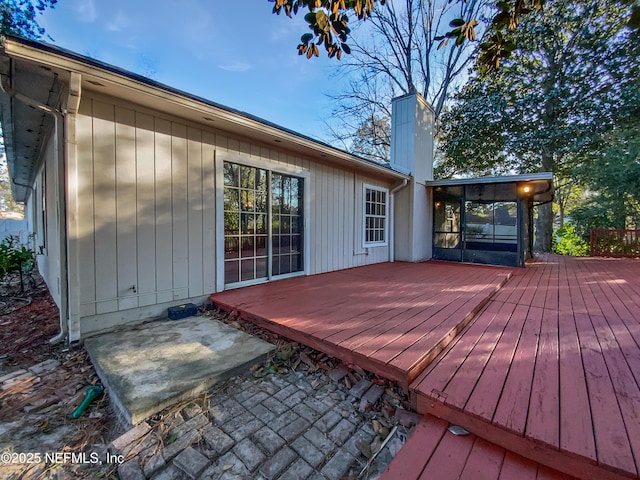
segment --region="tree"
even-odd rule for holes
[[[560,229],[564,228],[568,212],[585,202],[585,190],[583,185],[577,182],[572,178],[563,178],[556,176],[554,183],[554,202],[558,208],[558,214],[559,220],[558,225]]]
[[[476,74],[457,97],[454,105],[442,118],[443,129],[441,136],[444,160],[437,170],[451,173],[503,169],[521,172],[550,171],[562,178],[575,178],[575,168],[589,152],[597,151],[602,137],[615,126],[617,121],[632,104],[624,92],[634,89],[640,70],[640,63],[637,53],[637,33],[624,28],[627,22],[627,9],[619,3],[602,0],[579,1],[548,1],[543,12],[535,18],[525,19],[518,28],[519,46],[494,74]],[[551,247],[553,216],[551,205],[543,205],[538,209],[536,249],[548,252]]]
[[[640,227],[640,119],[632,123],[614,127],[602,140],[601,148],[590,153],[576,169],[576,177],[580,182],[588,187],[591,193],[589,200],[583,205],[573,210],[572,215],[577,221],[582,232],[587,235],[590,228],[615,228],[620,229]]]
[[[36,18],[37,14],[42,12],[48,8],[53,8],[58,0],[3,0],[0,3],[0,34],[4,34],[36,39],[41,38],[44,34],[44,29],[38,25]]]
[[[3,143],[0,143],[0,212],[10,212],[23,213],[23,206],[18,204],[14,199],[12,194],[11,183],[7,167],[6,157],[4,154],[4,148]]]
[[[451,3],[447,0],[405,0],[401,2],[387,2],[372,12],[368,21],[351,34],[350,55],[343,58],[336,70],[336,76],[351,78],[343,92],[328,94],[334,101],[330,125],[334,138],[342,142],[344,148],[377,161],[389,161],[391,101],[394,97],[415,92],[421,93],[433,107],[436,120],[452,91],[458,88],[470,62],[474,46],[468,43],[460,47],[439,39],[448,26],[449,19],[458,16],[469,19],[479,14],[488,4],[487,0],[469,0],[463,3]],[[375,124],[384,124],[386,128],[370,128]]]
[[[343,52],[350,54],[350,46],[346,43],[350,33],[348,13],[354,12],[359,21],[371,17],[376,6],[376,0],[267,0],[274,4],[273,13],[280,14],[283,10],[287,16],[297,15],[300,9],[309,11],[304,17],[313,33],[304,33],[297,48],[300,55],[306,54],[307,58],[320,56],[318,46],[324,45],[328,56],[340,59]],[[493,34],[482,43],[480,59],[481,64],[490,69],[498,68],[502,59],[508,58],[516,46],[509,32],[517,27],[521,19],[534,11],[541,11],[546,0],[500,0],[493,3],[498,11],[491,20]],[[474,18],[457,17],[450,22],[451,30],[440,36],[439,40],[445,43],[453,39],[457,45],[463,45],[467,40],[471,41],[475,40],[478,21]],[[640,31],[640,4],[635,0],[616,0],[617,4],[627,8],[627,24]],[[448,0],[448,3],[465,3],[469,0]],[[386,6],[387,0],[378,0],[378,6]]]

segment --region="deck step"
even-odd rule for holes
[[[399,479],[408,480],[427,479],[450,480],[573,480],[573,477],[534,462],[474,435],[457,436],[448,431],[449,423],[430,415],[425,415],[406,443],[383,473],[379,480],[394,480]]]

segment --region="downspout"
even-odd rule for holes
[[[390,192],[389,207],[390,207],[389,222],[389,261],[394,263],[395,259],[395,213],[394,214],[395,207],[395,194],[399,191],[404,188],[408,185],[408,180],[406,177],[401,184],[393,188]]]
[[[52,116],[54,121],[54,147],[55,163],[57,168],[59,215],[63,222],[59,227],[59,237],[60,287],[61,291],[60,300],[60,332],[48,341],[54,344],[66,339],[68,332],[68,327],[66,319],[68,318],[68,291],[66,265],[67,265],[66,238],[66,202],[64,182],[64,168],[62,160],[64,157],[64,145],[59,140],[63,118],[62,113],[47,105],[43,104],[16,91],[5,83],[8,77],[3,76],[0,82],[0,89],[10,96],[27,105],[40,110]]]
[[[353,234],[353,257],[361,255],[369,256],[368,248],[360,249],[362,248],[363,238],[360,242],[360,246],[358,246],[358,242],[356,241],[357,235],[357,227],[359,224],[358,220],[355,217],[355,212],[357,212],[358,192],[358,182],[357,174],[354,170],[353,194],[354,202],[354,211]],[[364,212],[360,217],[364,218]]]

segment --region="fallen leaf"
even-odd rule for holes
[[[374,419],[372,422],[372,427],[375,433],[378,434],[378,433],[382,427],[381,423],[377,420]]]
[[[318,362],[317,366],[322,369],[326,371],[330,371],[331,369],[325,362],[321,361],[319,362]]]
[[[381,448],[382,444],[382,439],[381,441],[380,437],[376,436],[370,446],[370,447],[372,454],[376,454]]]
[[[356,446],[359,451],[368,459],[370,459],[372,455],[371,446],[369,443],[361,439],[356,442]]]
[[[300,355],[300,360],[306,364],[310,369],[311,372],[315,372],[318,368],[315,363],[306,352],[302,352]]]

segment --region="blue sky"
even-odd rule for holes
[[[172,0],[60,0],[54,9],[46,11],[38,20],[52,38],[54,44],[140,74],[179,89],[252,114],[312,137],[327,140],[323,121],[330,113],[330,102],[323,93],[339,88],[340,79],[333,75],[338,61],[321,56],[312,60],[298,56],[296,47],[302,34],[308,31],[303,17],[291,19],[271,14],[272,3],[265,0]]]

